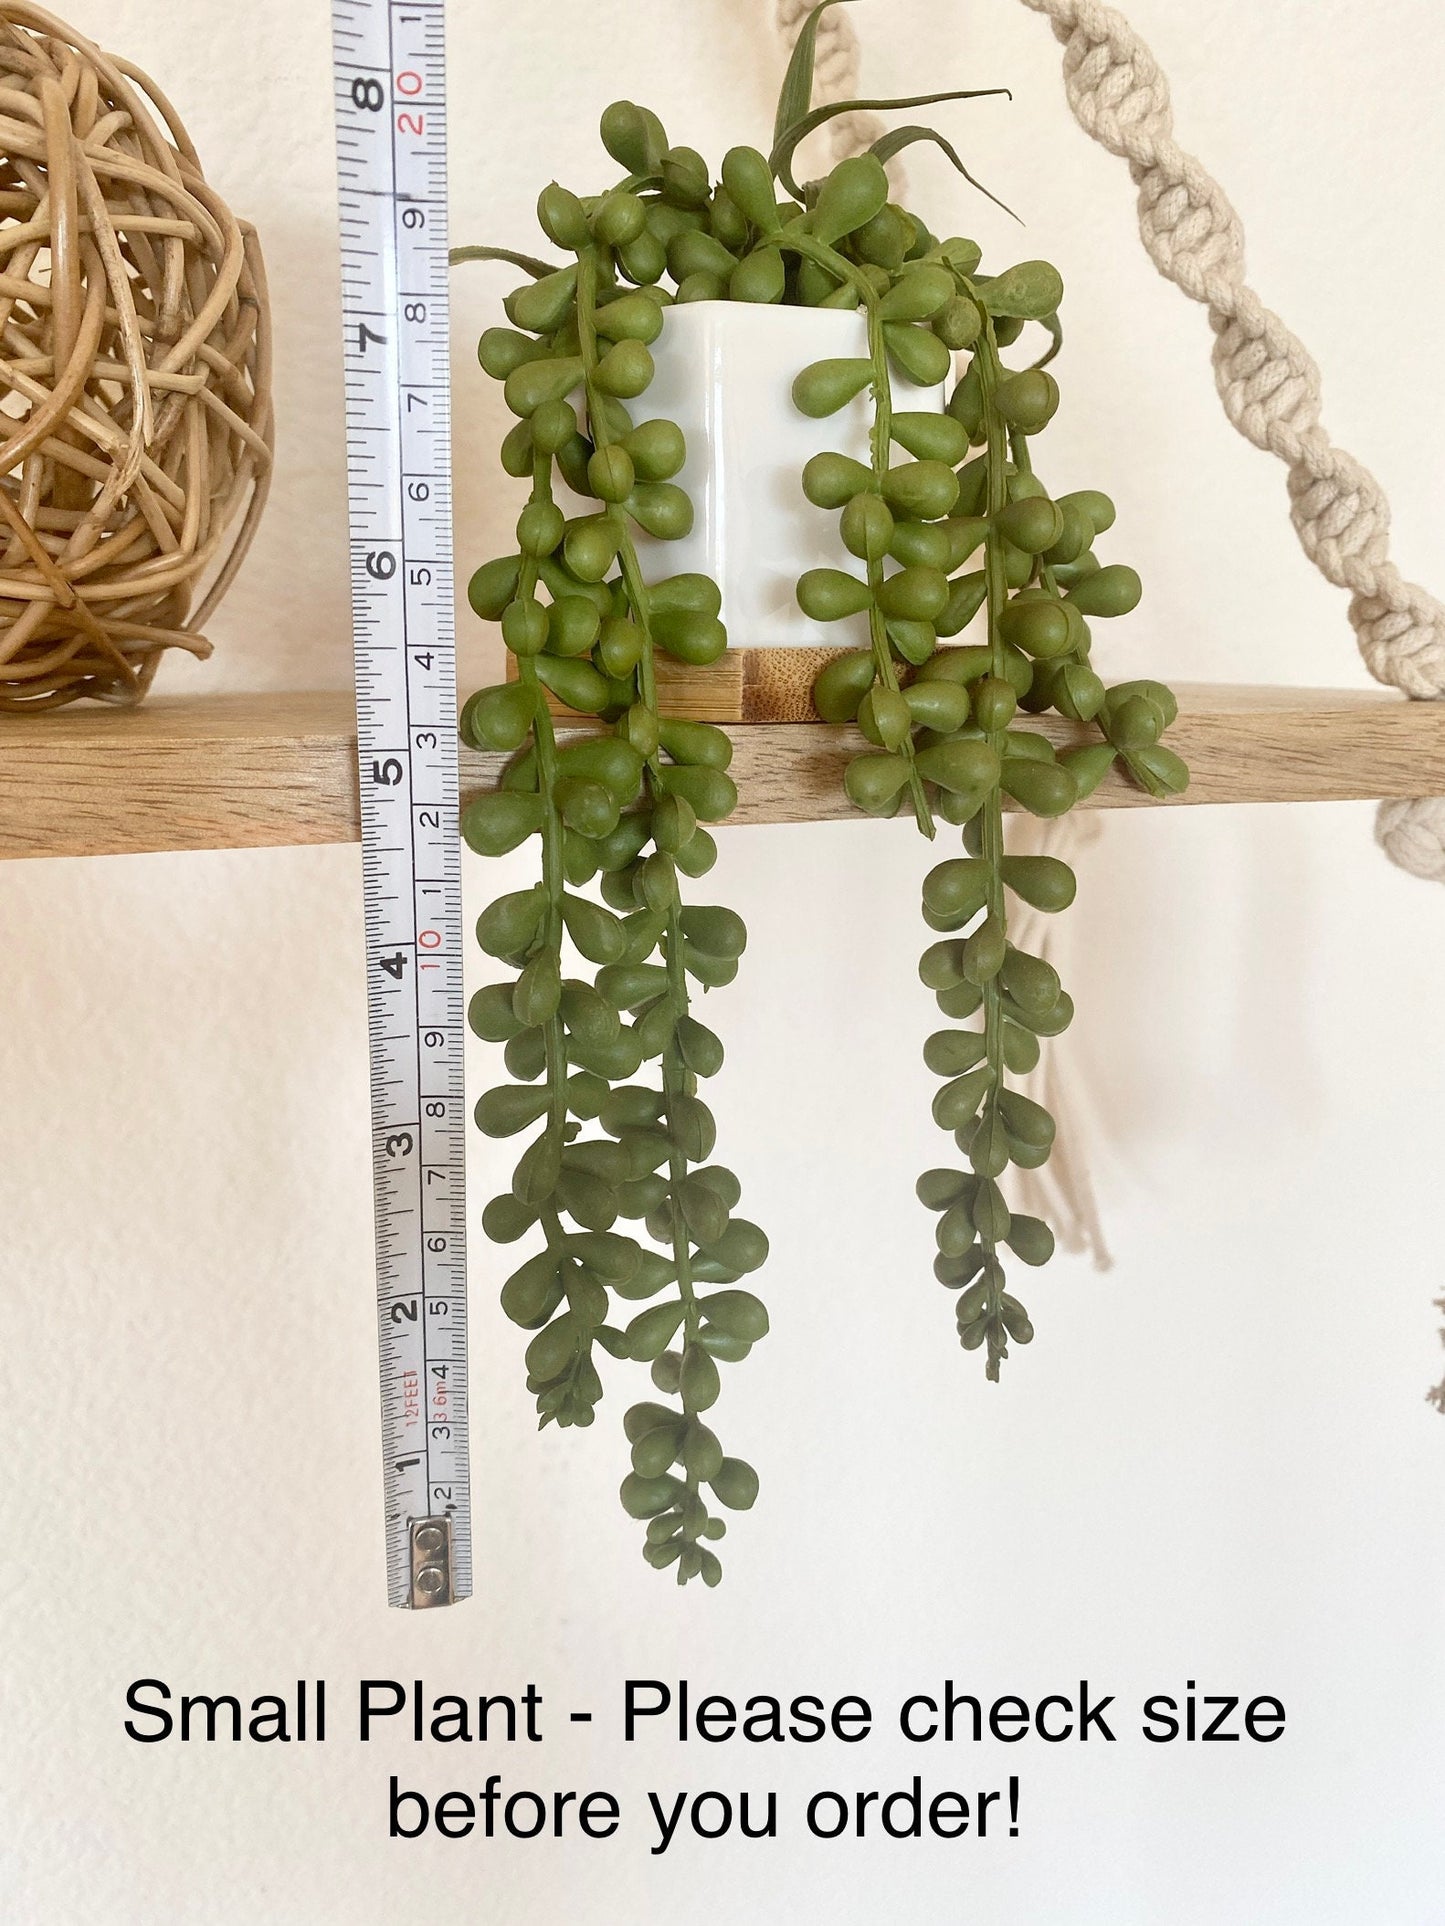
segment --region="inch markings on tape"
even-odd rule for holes
[[[333,0],[332,17],[345,343],[346,432],[367,971],[388,1594],[393,1607],[424,1608],[453,1603],[471,1594],[466,1328],[464,1026],[452,550],[444,0]]]

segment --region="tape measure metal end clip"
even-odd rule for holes
[[[453,1604],[452,1551],[452,1524],[449,1517],[413,1520],[410,1535],[411,1569],[410,1603],[413,1610]]]

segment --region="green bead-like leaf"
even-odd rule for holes
[[[535,1336],[526,1353],[527,1368],[532,1377],[545,1382],[560,1376],[571,1366],[583,1335],[572,1312],[566,1310]]]
[[[702,1313],[712,1325],[725,1334],[739,1340],[752,1343],[767,1335],[769,1328],[768,1314],[761,1301],[749,1292],[737,1290],[726,1290],[705,1296],[699,1301]]]
[[[628,1355],[638,1361],[647,1362],[662,1356],[682,1322],[685,1308],[681,1302],[671,1302],[649,1308],[631,1321],[625,1332]]]
[[[479,1098],[475,1110],[475,1119],[479,1128],[489,1137],[502,1138],[513,1135],[526,1128],[547,1112],[551,1102],[550,1091],[521,1085],[503,1085],[486,1092]]]
[[[873,363],[864,357],[821,360],[803,369],[792,385],[792,398],[801,413],[813,418],[823,418],[836,413],[859,395],[873,380]]]
[[[721,1503],[733,1510],[749,1510],[756,1501],[759,1487],[758,1475],[751,1465],[740,1459],[726,1457],[708,1482]]]
[[[979,285],[980,299],[991,314],[1039,321],[1058,310],[1064,292],[1062,278],[1050,263],[1036,260],[1019,263],[1002,274]]]
[[[872,153],[849,157],[839,162],[823,182],[810,219],[811,230],[818,240],[829,246],[863,226],[887,204],[889,193],[888,178],[883,164]]]
[[[1073,902],[1077,888],[1076,877],[1067,864],[1056,858],[1045,856],[1005,856],[999,868],[1006,885],[1034,907],[1049,914],[1066,910]]]

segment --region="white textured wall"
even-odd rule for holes
[[[917,1047],[931,1012],[912,981],[922,849],[901,825],[733,832],[715,875],[754,932],[745,972],[719,1012],[732,1057],[717,1095],[723,1147],[775,1244],[765,1283],[776,1334],[727,1385],[722,1434],[763,1468],[764,1500],[731,1536],[724,1589],[680,1594],[646,1570],[613,1495],[623,1462],[615,1405],[592,1433],[535,1438],[515,1333],[494,1308],[497,1262],[476,1249],[474,1458],[479,1595],[466,1609],[414,1619],[382,1608],[357,853],[332,849],[11,865],[0,878],[0,1167],[6,1175],[0,1358],[0,1916],[7,1926],[313,1926],[419,1917],[497,1922],[773,1919],[1409,1923],[1439,1920],[1443,1426],[1421,1397],[1437,1370],[1445,896],[1386,868],[1364,807],[1117,816],[1084,866],[1072,974],[1081,1014],[1068,1058],[1090,1104],[1118,1270],[1104,1279],[1062,1259],[1032,1289],[1039,1340],[993,1391],[956,1349],[910,1181],[935,1153]],[[921,155],[915,194],[936,222],[1060,262],[1072,294],[1049,476],[1119,496],[1118,552],[1141,565],[1149,597],[1112,659],[1185,677],[1358,681],[1343,605],[1295,551],[1278,471],[1231,437],[1212,398],[1204,319],[1154,278],[1135,241],[1127,178],[1071,126],[1047,28],[1007,0],[860,5],[874,89],[1008,82],[1016,98],[939,111],[982,176],[1028,217],[1024,235]],[[1256,280],[1320,355],[1334,427],[1392,486],[1403,565],[1439,583],[1445,269],[1433,235],[1442,157],[1436,88],[1445,34],[1430,0],[1134,2],[1134,15],[1175,77],[1181,131],[1228,182],[1248,221]],[[204,667],[173,663],[166,689],[341,685],[348,675],[326,9],[322,0],[72,0],[80,25],[155,71],[186,113],[215,181],[263,226],[278,306],[281,460],[273,508]],[[455,237],[526,240],[539,183],[598,181],[597,111],[626,90],[707,152],[766,131],[779,64],[760,0],[560,0],[536,10],[457,0],[452,27]],[[1084,1673],[1125,1702],[1182,1685],[1284,1698],[1289,1736],[1273,1748],[910,1749],[885,1736],[859,1753],[617,1746],[611,1728],[623,1676],[692,1677],[698,1690],[863,1692],[879,1706],[950,1676],[987,1694],[1066,1689]],[[394,1675],[469,1693],[540,1685],[551,1706],[597,1714],[536,1748],[236,1748],[134,1747],[120,1732],[125,1683],[155,1673],[184,1690],[277,1690],[301,1672],[331,1678],[339,1728],[358,1674]],[[805,1790],[821,1785],[993,1786],[1011,1766],[1023,1776],[1022,1838],[977,1844],[698,1845],[650,1859],[638,1805],[647,1787]],[[628,1831],[604,1846],[388,1844],[383,1799],[389,1770],[418,1786],[613,1786],[627,1802]],[[469,354],[502,289],[473,269],[458,286],[458,544],[465,561],[500,547],[512,510],[493,478],[499,407]]]

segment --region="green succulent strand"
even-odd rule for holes
[[[1153,794],[1176,794],[1188,780],[1183,764],[1158,739],[1177,713],[1172,695],[1156,682],[1105,687],[1091,666],[1089,618],[1128,614],[1141,591],[1133,570],[1099,563],[1091,544],[1114,523],[1113,503],[1094,490],[1053,502],[1034,473],[1028,443],[1058,407],[1058,386],[1039,364],[1011,373],[1001,355],[1033,320],[1057,343],[1061,279],[1047,262],[1025,262],[994,278],[979,274],[979,248],[961,237],[939,242],[917,236],[888,261],[867,261],[859,303],[868,319],[869,360],[847,379],[829,362],[803,369],[793,391],[805,413],[830,414],[866,387],[874,400],[868,469],[841,453],[815,457],[804,472],[804,489],[817,506],[840,510],[842,544],[867,564],[866,581],[827,569],[802,577],[797,595],[804,612],[824,621],[867,611],[871,649],[834,657],[819,676],[814,701],[826,721],[856,721],[873,748],[848,766],[847,793],[867,814],[892,816],[909,794],[919,826],[932,835],[936,816],[963,828],[966,855],[940,863],[924,882],[924,919],[945,939],[926,950],[919,971],[947,1017],[978,1026],[935,1032],[924,1049],[927,1066],[944,1079],[933,1114],[968,1160],[968,1169],[925,1172],[918,1194],[938,1215],[936,1276],[959,1296],[955,1320],[964,1349],[985,1348],[987,1375],[995,1380],[1010,1343],[1029,1343],[1034,1331],[1025,1305],[1007,1289],[1004,1252],[1031,1266],[1048,1261],[1055,1240],[1042,1220],[1010,1210],[1000,1183],[1010,1165],[1035,1169],[1051,1155],[1055,1126],[1046,1109],[1009,1084],[1037,1064],[1040,1039],[1063,1031],[1073,1008],[1051,966],[1010,942],[1010,897],[1052,913],[1071,903],[1076,885],[1068,866],[1051,856],[1010,857],[1003,838],[1005,801],[1048,819],[1068,812],[1118,761]],[[809,195],[815,215],[835,211],[853,191],[867,217],[829,238],[844,260],[879,252],[877,222],[888,213],[903,236],[912,217],[879,201],[879,181],[863,196],[866,161],[843,163]],[[891,367],[922,381],[965,349],[972,357],[942,416],[897,414]],[[1018,727],[1019,712],[1051,709],[1097,728],[1101,742],[1057,753],[1044,735]],[[986,627],[979,643],[956,642],[981,615]],[[887,450],[897,440],[913,459],[894,464]],[[928,329],[943,353],[918,338]]]
[[[699,666],[726,648],[716,585],[696,574],[645,581],[635,530],[667,541],[688,532],[692,506],[673,480],[686,455],[676,424],[630,413],[653,377],[650,352],[672,294],[660,285],[672,253],[682,271],[701,231],[698,170],[646,111],[619,102],[603,116],[604,142],[631,170],[621,186],[584,200],[553,183],[538,200],[542,229],[574,262],[557,268],[504,250],[458,250],[468,258],[509,259],[534,277],[505,301],[510,328],[488,329],[478,351],[517,420],[502,444],[503,467],[532,485],[517,525],[517,551],[477,570],[469,591],[476,612],[501,624],[517,680],[477,692],[462,711],[464,737],[512,756],[498,790],[469,804],[462,829],[474,849],[497,855],[540,838],[541,882],[492,904],[478,921],[479,941],[518,973],[474,996],[470,1020],[484,1039],[504,1043],[512,1082],[482,1094],[478,1125],[493,1137],[542,1126],[483,1223],[503,1243],[540,1232],[543,1244],[502,1286],[503,1310],[531,1333],[526,1368],[542,1424],[590,1424],[603,1393],[600,1357],[646,1363],[662,1398],[632,1405],[624,1419],[633,1465],[621,1488],[624,1509],[644,1523],[647,1562],[715,1585],[724,1509],[748,1509],[758,1490],[752,1466],[725,1453],[709,1421],[724,1364],[741,1361],[769,1328],[763,1303],[738,1284],[766,1258],[766,1236],[741,1215],[738,1180],[712,1157],[717,1129],[698,1085],[722,1067],[722,1043],[694,1013],[692,983],[707,991],[733,980],[747,937],[740,918],[720,907],[686,907],[680,878],[704,876],[717,854],[706,824],[725,820],[736,802],[727,735],[709,725],[662,716],[656,691],[659,652]],[[602,735],[563,741],[554,730],[547,697],[603,721]],[[583,512],[565,513],[553,488],[555,474]],[[641,1219],[652,1249],[613,1226]],[[599,874],[601,902],[580,892]],[[567,943],[582,962],[565,976]],[[654,1063],[656,1084],[635,1080]]]
[[[643,883],[647,908],[666,917],[659,941],[668,980],[657,1007],[667,1010],[666,1041],[661,1053],[662,1119],[668,1141],[669,1193],[664,1207],[665,1224],[682,1312],[675,1391],[682,1409],[680,1446],[668,1466],[680,1459],[684,1475],[677,1536],[660,1541],[665,1549],[677,1542],[679,1579],[685,1581],[718,1561],[697,1542],[710,1523],[698,1486],[722,1451],[701,1416],[717,1397],[717,1369],[703,1343],[703,1320],[693,1277],[693,1245],[683,1206],[692,1167],[683,1145],[697,1099],[697,1077],[684,1058],[678,1034],[692,1021],[683,953],[682,907],[672,854],[658,848]],[[637,670],[638,703],[627,712],[623,725],[646,760],[646,785],[654,811],[668,794],[663,763],[651,603],[628,520],[619,503],[610,502],[605,512],[616,533],[618,561],[627,603],[643,639]],[[618,446],[607,425],[605,404],[597,385],[597,257],[590,251],[581,258],[578,286],[578,324],[589,432],[596,454]]]
[[[773,150],[785,185],[797,193],[811,241],[794,242],[795,219],[780,238],[830,273],[830,288],[799,275],[800,299],[862,309],[869,325],[867,362],[818,362],[800,373],[793,394],[806,414],[831,415],[866,388],[874,404],[868,468],[842,453],[814,457],[804,472],[804,490],[818,507],[839,511],[842,545],[866,564],[865,580],[842,570],[812,570],[799,581],[799,606],[820,622],[867,614],[870,649],[838,654],[819,675],[814,702],[826,721],[856,721],[871,746],[845,773],[849,797],[869,815],[893,816],[906,796],[924,834],[941,818],[963,828],[965,856],[938,864],[924,883],[924,918],[945,940],[929,945],[919,971],[955,1028],[930,1036],[924,1060],[944,1080],[933,1109],[969,1166],[925,1172],[918,1193],[939,1215],[936,1275],[959,1296],[955,1321],[965,1349],[986,1348],[987,1376],[996,1380],[1010,1341],[1026,1344],[1034,1333],[1025,1306],[1005,1288],[1004,1250],[1027,1265],[1048,1261],[1054,1238],[1043,1221],[1009,1210],[1000,1182],[1009,1166],[1037,1168],[1052,1152],[1054,1120],[1010,1082],[1037,1064],[1041,1040],[1065,1029],[1073,1007],[1051,966],[1010,942],[1010,898],[1052,914],[1068,906],[1076,886],[1068,866],[1052,857],[1010,857],[1004,842],[1004,804],[1056,818],[1088,795],[1115,763],[1156,797],[1180,793],[1189,772],[1159,739],[1177,714],[1173,696],[1157,681],[1106,687],[1091,666],[1089,619],[1129,613],[1141,591],[1133,570],[1100,564],[1092,545],[1114,523],[1113,503],[1095,490],[1052,501],[1033,471],[1028,439],[1048,423],[1060,400],[1048,368],[1062,341],[1059,274],[1038,260],[986,277],[973,241],[938,240],[889,197],[880,161],[920,137],[946,145],[931,129],[903,129],[800,189],[785,164],[809,125],[817,7],[791,64]],[[954,352],[972,352],[943,418],[896,413],[893,370],[924,386],[947,374]],[[1094,728],[1101,740],[1056,753],[1046,736],[1018,727],[1019,713],[1051,710]],[[1012,373],[1001,357],[1031,322],[1045,330],[1050,344],[1030,367]],[[977,617],[986,624],[980,641],[963,639]],[[913,460],[892,464],[894,440]]]
[[[986,601],[991,682],[999,688],[1009,686],[1007,654],[1000,619],[1008,600],[1007,562],[1000,520],[1007,508],[1007,428],[998,411],[997,394],[1003,376],[991,317],[982,306],[983,327],[976,352],[985,433],[988,482],[986,509],[990,526],[985,542]],[[981,1323],[987,1345],[987,1375],[996,1382],[1008,1335],[1023,1344],[1032,1338],[1032,1327],[1022,1306],[1004,1292],[1004,1270],[998,1254],[1006,1211],[989,1192],[985,1209],[976,1190],[970,1210],[983,1259],[980,1276],[984,1296],[976,1318],[959,1324],[961,1342],[967,1345]],[[984,981],[984,1050],[991,1084],[974,1137],[984,1136],[981,1156],[972,1159],[981,1187],[991,1181],[989,1170],[995,1160],[990,1138],[999,1125],[999,1099],[1007,1081],[1003,1045],[1003,1003],[999,973]],[[989,869],[989,889],[984,928],[996,930],[1006,941],[1008,920],[1003,874],[1004,838],[1000,789],[995,788],[982,808],[981,854]],[[995,723],[985,737],[1002,770],[1007,755],[1007,700],[982,721]]]
[[[891,471],[892,425],[891,381],[878,296],[870,284],[866,306],[869,353],[873,368],[874,422],[869,440],[874,480],[881,497]],[[876,546],[867,558],[870,638],[877,674],[877,684],[895,704],[903,702],[890,641],[880,601],[884,585],[884,551]],[[918,827],[931,840],[935,834],[933,814],[917,765],[910,728],[899,744],[909,763],[907,783]]]

